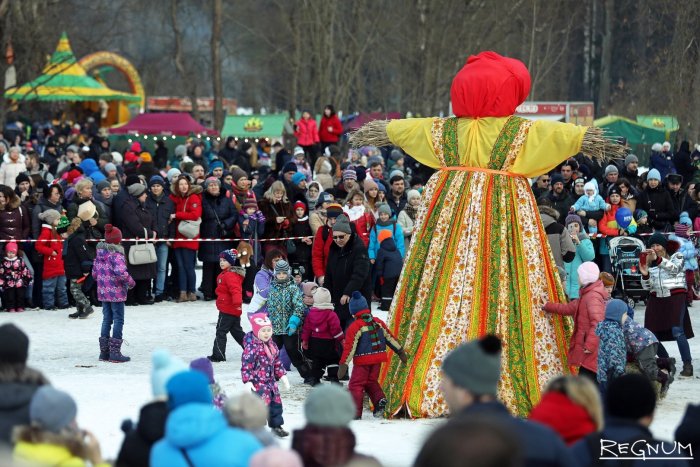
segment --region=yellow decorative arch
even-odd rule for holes
[[[116,53],[104,51],[100,51],[87,55],[78,61],[88,72],[102,66],[111,66],[120,72],[126,79],[130,87],[129,91],[134,94],[140,96],[140,112],[144,112],[145,108],[145,92],[139,75],[137,71],[130,61]]]

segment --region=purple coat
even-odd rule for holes
[[[128,289],[135,287],[135,282],[128,272],[123,248],[121,245],[109,244],[105,242],[100,242],[97,246],[97,251],[92,270],[92,274],[97,284],[97,292],[98,300],[105,302],[126,302]]]
[[[272,340],[268,341],[271,351],[274,356],[271,360],[265,352],[264,343],[256,337],[254,337],[251,331],[244,336],[244,348],[242,356],[242,362],[241,371],[243,383],[251,382],[255,386],[256,392],[264,401],[268,406],[271,401],[281,404],[281,400],[277,381],[286,374],[279,357],[279,350],[276,345]]]
[[[250,303],[250,308],[253,313],[261,312],[268,313],[267,305],[267,301],[269,297],[270,286],[274,276],[272,271],[263,266],[256,274],[254,282],[254,295]]]

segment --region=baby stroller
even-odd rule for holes
[[[609,242],[609,251],[615,283],[615,287],[613,291],[613,298],[618,298],[626,301],[631,308],[634,308],[635,304],[640,301],[646,302],[648,291],[644,290],[641,283],[641,275],[639,267],[639,257],[646,247],[642,240],[634,237],[622,236],[612,238]]]

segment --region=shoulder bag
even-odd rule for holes
[[[157,260],[155,249],[153,243],[147,241],[147,231],[144,227],[145,242],[139,244],[138,239],[129,249],[128,260],[130,265],[138,265],[155,263]]]
[[[180,220],[177,229],[180,234],[189,239],[193,239],[199,235],[200,226],[201,222],[201,218],[192,221],[190,220]],[[189,197],[188,197],[185,203],[185,207],[184,211],[186,211],[186,207]]]

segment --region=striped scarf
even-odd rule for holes
[[[371,342],[372,350],[374,351],[378,351],[382,349],[382,346],[380,338],[380,326],[373,320],[373,316],[368,312],[359,315],[359,318],[365,322],[369,326],[369,330],[368,330]]]

